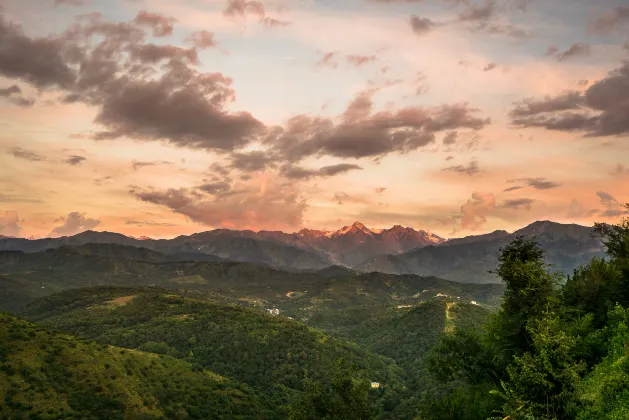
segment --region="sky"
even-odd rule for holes
[[[537,220],[591,225],[595,222],[616,223],[628,213],[623,204],[629,202],[629,5],[621,0],[235,0],[0,0],[0,236],[53,237],[75,234],[90,229],[163,239],[216,228],[297,231],[303,228],[334,229],[359,221],[375,229],[400,224],[451,238],[503,229],[513,231]]]

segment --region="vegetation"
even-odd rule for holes
[[[501,306],[481,331],[461,328],[443,337],[430,356],[429,371],[441,383],[424,396],[422,418],[431,419],[459,418],[468,419],[507,418],[511,420],[554,419],[626,419],[629,415],[629,293],[629,219],[614,226],[597,224],[595,232],[606,240],[607,259],[594,259],[588,264],[579,268],[565,281],[544,264],[543,252],[535,241],[519,237],[500,250],[498,274],[507,287]]]
[[[73,337],[36,326],[28,322],[0,313],[0,419],[47,419],[64,418],[87,419],[205,419],[209,418],[236,419],[258,419],[281,418],[274,415],[269,403],[248,387],[191,364],[165,356],[127,350]]]
[[[288,318],[269,315],[257,310],[188,298],[161,290],[102,287],[77,291],[72,290],[36,302],[29,307],[25,315],[38,322],[74,334],[112,345],[164,354],[181,359],[242,382],[269,396],[277,406],[285,408],[294,397],[306,389],[306,379],[323,383],[332,381],[337,360],[344,359],[356,368],[356,379],[383,383],[383,391],[374,397],[381,401],[402,399],[405,395],[404,372],[390,359],[370,353],[357,345],[331,337]],[[383,418],[396,411],[396,405],[389,404]]]

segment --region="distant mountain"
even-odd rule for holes
[[[529,238],[535,237],[545,251],[547,262],[553,265],[555,269],[570,273],[578,266],[587,262],[593,257],[604,257],[605,249],[600,240],[591,236],[592,228],[573,224],[562,224],[549,221],[538,221],[511,234],[499,230],[490,234],[450,240],[435,246],[428,246],[398,255],[388,255],[375,257],[359,265],[357,269],[367,272],[374,271],[395,274],[415,274],[427,276],[432,275],[455,281],[479,283],[500,281],[495,274],[489,274],[488,271],[496,268],[499,249],[519,235]]]
[[[389,229],[373,230],[366,227],[361,223],[357,222],[350,226],[346,226],[336,231],[318,231],[305,229],[296,233],[287,233],[276,231],[261,231],[218,229],[167,240],[158,240],[147,237],[133,238],[116,233],[88,231],[70,237],[48,238],[33,240],[18,238],[0,238],[0,250],[18,250],[30,253],[37,252],[66,245],[76,246],[91,243],[103,244],[108,243],[149,249],[166,254],[173,254],[178,258],[187,256],[196,261],[202,260],[199,254],[208,254],[221,259],[253,263],[294,270],[318,270],[334,265],[352,267],[372,257],[387,254],[399,254],[418,247],[441,243],[444,239],[427,232],[397,225]]]

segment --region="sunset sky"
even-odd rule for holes
[[[217,228],[296,231],[302,228],[337,229],[358,220],[372,228],[384,228],[399,224],[449,237],[517,229],[539,219],[591,225],[594,221],[617,222],[627,211],[620,205],[629,201],[629,6],[625,0],[198,0],[0,0],[0,235],[38,237],[69,235],[88,229],[164,238]]]

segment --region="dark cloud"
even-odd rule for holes
[[[548,180],[546,178],[538,177],[534,178],[523,178],[506,181],[509,182],[518,182],[525,183],[529,186],[537,190],[544,190],[556,188],[562,185]],[[510,191],[513,189],[508,189],[504,191]]]
[[[485,2],[482,6],[474,3],[465,3],[465,9],[459,16],[459,20],[462,21],[476,22],[477,21],[488,21],[497,14],[498,10],[498,5],[495,0],[485,0]]]
[[[433,29],[437,24],[429,18],[421,17],[415,15],[411,15],[410,22],[411,28],[416,35],[421,36],[425,35]]]
[[[17,212],[13,211],[5,211],[4,217],[0,217],[0,235],[4,236],[13,237],[19,237],[23,229],[21,226],[21,221]]]
[[[617,217],[624,215],[629,214],[629,210],[624,206],[614,197],[610,194],[606,192],[602,191],[597,191],[596,194],[599,197],[601,205],[605,206],[605,210],[599,216],[612,218]]]
[[[372,63],[376,61],[376,56],[374,55],[369,56],[359,55],[347,55],[346,58],[348,62],[354,66],[359,67],[365,64]]]
[[[198,189],[206,193],[213,195],[221,195],[227,192],[231,189],[231,185],[229,183],[222,181],[218,182],[215,182],[203,184],[198,187]]]
[[[308,169],[290,165],[287,165],[281,168],[281,174],[290,179],[307,179],[315,177],[330,177],[348,172],[354,170],[362,170],[363,168],[354,164],[347,164],[343,163],[329,166],[325,166],[318,169]]]
[[[456,131],[452,131],[448,133],[447,133],[443,140],[443,144],[446,145],[451,145],[455,144],[458,136],[458,132]]]
[[[88,218],[84,213],[74,212],[70,212],[67,217],[63,217],[57,220],[59,221],[63,221],[63,224],[54,228],[48,236],[52,237],[65,236],[69,236],[77,234],[87,230],[93,229],[101,223],[99,220]]]
[[[462,174],[466,174],[472,176],[480,172],[477,161],[473,160],[466,165],[458,165],[444,168],[442,171],[448,171]]]
[[[174,163],[167,161],[135,161],[135,159],[132,163],[132,169],[136,171],[144,167],[154,166],[161,165],[171,165]]]
[[[445,159],[445,161],[449,161],[454,159],[454,157],[452,156],[447,156]]]
[[[512,187],[506,188],[506,189],[502,191],[504,192],[508,192],[518,190],[524,188],[520,186],[514,186]]]
[[[557,97],[538,100],[529,99],[517,105],[510,113],[513,124],[522,127],[542,127],[550,130],[583,132],[590,137],[621,135],[629,133],[629,86],[629,61],[618,69],[612,71],[603,79],[591,85],[584,93],[572,92],[561,95]]]
[[[64,163],[74,166],[80,165],[82,162],[86,160],[86,158],[82,156],[76,155],[72,155],[67,157],[64,161]]]
[[[559,61],[564,61],[571,58],[578,57],[587,57],[591,55],[592,48],[589,44],[585,43],[575,43],[567,49],[563,51],[559,50],[556,46],[552,46],[547,49],[546,55],[554,57]]]
[[[275,127],[270,130],[265,141],[282,160],[296,162],[310,156],[321,156],[325,155],[343,158],[359,158],[383,156],[391,152],[406,153],[418,149],[434,142],[436,133],[465,128],[478,131],[491,122],[475,115],[477,110],[469,107],[466,103],[440,106],[435,108],[407,107],[394,112],[384,111],[373,113],[372,91],[360,93],[350,104],[338,122],[328,118],[301,115],[291,118],[284,127]]]
[[[137,23],[111,23],[103,20],[99,13],[84,16],[57,38],[33,39],[26,37],[18,26],[0,20],[0,73],[8,77],[23,79],[38,87],[57,86],[65,89],[65,102],[83,102],[99,108],[95,121],[106,130],[95,134],[94,139],[112,139],[126,137],[143,140],[161,140],[181,146],[228,152],[248,144],[264,126],[247,112],[233,113],[226,111],[226,105],[234,100],[234,93],[231,87],[232,80],[219,73],[204,73],[197,70],[196,50],[166,45],[148,44],[144,42],[146,35]],[[169,18],[149,13],[140,13],[138,20],[165,33],[164,24]]]
[[[13,79],[20,79],[41,89],[54,86],[65,88],[71,87],[75,79],[74,71],[65,61],[63,55],[64,43],[62,39],[54,38],[30,38],[26,36],[20,26],[5,19],[0,10],[0,75]]]
[[[487,72],[492,70],[498,67],[498,64],[496,63],[488,63],[483,69],[483,71]]]
[[[216,41],[213,33],[205,30],[204,30],[194,32],[185,39],[185,42],[191,45],[196,48],[201,49],[206,49],[214,47],[218,45],[218,42]]]
[[[156,13],[154,13],[143,10],[139,12],[135,18],[134,22],[139,25],[144,25],[152,28],[152,34],[156,37],[163,37],[172,35],[174,28],[173,24],[176,22],[176,19]]]
[[[15,105],[23,107],[29,107],[33,105],[36,101],[29,99],[27,99],[21,96],[22,91],[20,87],[16,85],[12,85],[6,88],[0,88],[0,97]]]
[[[124,225],[132,225],[140,227],[142,226],[157,227],[173,227],[178,226],[178,225],[170,223],[161,222],[157,222],[149,220],[127,220]]]
[[[516,106],[510,111],[510,115],[512,118],[533,116],[538,114],[577,109],[584,105],[584,99],[580,92],[568,92],[555,97],[549,97],[539,100],[529,98],[515,104]]]
[[[385,187],[377,187],[375,190],[376,193],[378,194],[382,193],[388,189]]]
[[[505,202],[501,204],[501,207],[505,208],[514,209],[524,209],[529,210],[531,207],[533,200],[529,198],[520,198],[518,199],[509,199],[505,201]]]
[[[618,6],[610,11],[595,18],[590,24],[590,29],[598,33],[609,33],[621,27],[629,25],[629,6]]]
[[[268,152],[262,151],[254,151],[250,152],[236,153],[231,154],[229,168],[231,169],[235,169],[246,172],[254,172],[261,171],[270,166],[275,166],[275,157]]]
[[[301,226],[303,222],[303,214],[307,207],[307,203],[301,196],[295,186],[289,183],[282,183],[275,180],[266,180],[259,186],[252,184],[245,187],[232,188],[247,192],[240,194],[214,195],[206,196],[190,189],[148,190],[134,189],[129,192],[139,200],[166,207],[179,214],[185,215],[191,220],[208,226],[244,229],[290,229]]]
[[[17,158],[18,158],[30,161],[41,161],[46,160],[46,157],[38,154],[32,151],[27,150],[20,147],[16,147],[11,150],[11,153]]]

